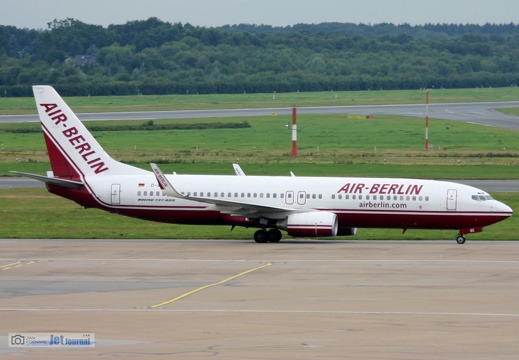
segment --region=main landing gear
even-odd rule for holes
[[[466,238],[460,233],[459,233],[456,238],[456,242],[459,244],[464,244],[466,240]]]
[[[278,242],[280,241],[282,237],[282,233],[277,229],[269,229],[271,230],[260,229],[255,232],[254,237],[255,242],[260,243],[274,242]]]

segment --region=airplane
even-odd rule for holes
[[[283,231],[294,237],[326,237],[356,235],[358,228],[420,229],[446,229],[459,231],[455,241],[460,244],[466,243],[465,235],[482,231],[485,227],[511,217],[513,212],[510,207],[494,199],[486,192],[470,186],[444,181],[397,178],[311,177],[299,176],[248,176],[238,167],[234,167],[237,175],[202,175],[164,174],[156,164],[150,164],[152,172],[125,164],[110,157],[51,85],[34,85],[33,90],[52,170],[46,176],[13,171],[14,173],[44,182],[49,192],[74,201],[84,207],[101,209],[109,212],[151,221],[181,224],[241,226],[255,229],[254,240],[259,243],[281,241]]]

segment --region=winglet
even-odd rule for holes
[[[239,176],[246,176],[246,175],[241,168],[237,163],[234,163],[232,164],[236,175]]]
[[[163,192],[163,194],[168,196],[180,198],[185,198],[185,196],[184,196],[177,191],[167,179],[166,177],[159,167],[154,163],[150,163],[150,165],[154,173],[159,185]]]

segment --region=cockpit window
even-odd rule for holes
[[[481,194],[473,195],[472,194],[472,199],[478,201],[483,201],[494,200],[491,195],[485,194],[479,193]]]

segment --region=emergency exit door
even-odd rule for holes
[[[453,211],[457,210],[457,190],[450,189],[452,190],[448,190],[447,197],[447,210],[449,211]]]
[[[119,184],[112,184],[111,189],[111,202],[113,205],[117,205],[120,204],[120,197],[121,185]]]

